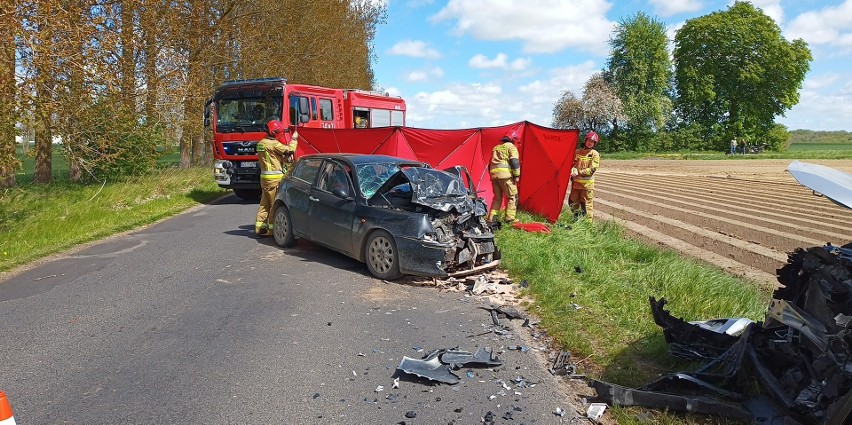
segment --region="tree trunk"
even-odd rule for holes
[[[34,183],[46,184],[52,182],[52,144],[53,128],[52,124],[54,96],[52,91],[56,64],[52,61],[51,54],[53,46],[55,30],[53,25],[54,5],[48,2],[41,2],[36,13],[36,19],[39,29],[32,53],[35,72],[35,83],[34,102],[36,163],[33,178]]]
[[[182,126],[180,167],[187,168],[193,165],[195,150],[194,145],[197,141],[201,133],[200,128],[203,106],[198,94],[202,89],[202,69],[201,63],[203,44],[200,38],[203,34],[202,29],[207,27],[203,19],[205,15],[202,0],[191,0],[191,22],[188,41],[186,93],[184,97]]]
[[[145,122],[150,125],[159,122],[159,117],[157,111],[157,100],[159,85],[159,77],[157,74],[157,57],[159,49],[157,37],[157,6],[153,0],[146,0],[142,17],[144,36],[144,46],[145,60],[143,69],[144,73],[146,89],[146,94],[144,110],[145,114]]]
[[[133,17],[135,13],[135,0],[121,0],[121,30],[120,34],[121,46],[121,55],[119,58],[119,66],[121,74],[120,86],[123,105],[126,110],[130,112],[135,111],[135,62],[133,32]]]
[[[16,182],[15,174],[19,164],[16,153],[15,124],[17,120],[17,115],[14,107],[16,94],[15,77],[15,45],[14,40],[16,29],[18,25],[14,15],[15,9],[14,2],[4,2],[0,8],[0,46],[4,46],[0,52],[0,188],[7,188],[15,186]]]

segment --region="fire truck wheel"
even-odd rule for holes
[[[277,245],[283,248],[292,247],[295,243],[295,238],[293,234],[292,224],[290,219],[290,215],[287,207],[283,205],[279,205],[275,208],[274,217],[273,237]]]
[[[369,235],[365,247],[364,258],[369,271],[374,276],[380,279],[387,280],[393,280],[401,277],[399,265],[399,254],[393,237],[387,232],[383,230],[377,230]]]
[[[255,200],[259,200],[261,196],[261,191],[258,189],[234,189],[234,193],[240,198],[246,200],[254,201]]]

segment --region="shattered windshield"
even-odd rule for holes
[[[266,122],[273,119],[281,120],[282,112],[282,97],[260,96],[258,97],[246,97],[234,99],[223,98],[217,100],[216,105],[217,109],[216,122],[217,131],[224,133],[254,131],[264,131]]]
[[[356,166],[356,170],[359,184],[359,188],[364,197],[368,198],[372,197],[383,184],[400,169],[398,164],[394,163],[371,163],[369,164],[360,164]]]
[[[408,168],[402,171],[412,184],[417,199],[459,198],[467,196],[467,191],[458,177],[445,172],[432,169],[420,168]]]

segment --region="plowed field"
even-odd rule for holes
[[[635,237],[707,261],[733,274],[775,285],[775,270],[786,262],[787,253],[798,247],[824,245],[827,241],[838,246],[852,241],[852,211],[843,208],[799,185],[785,169],[791,160],[731,160],[709,161],[647,160],[606,160],[605,155],[596,179],[595,220],[615,219],[625,225]],[[852,160],[814,160],[809,162],[817,163],[852,173]]]

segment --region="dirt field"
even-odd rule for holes
[[[703,260],[734,274],[763,283],[776,284],[775,270],[786,262],[787,253],[798,247],[824,245],[827,241],[839,246],[852,241],[852,211],[843,208],[799,185],[785,169],[791,160],[731,160],[709,161],[648,160],[608,160],[604,157],[596,179],[595,213],[598,219],[616,219],[640,238]],[[852,160],[806,160],[852,173]]]

